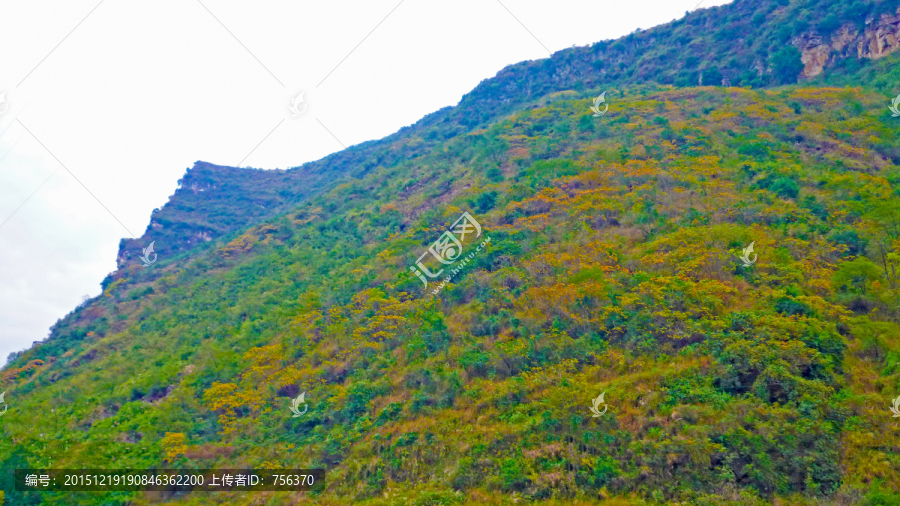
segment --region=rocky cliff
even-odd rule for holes
[[[760,87],[797,83],[796,74],[786,78],[772,73],[771,57],[778,49],[792,43],[801,50],[804,69],[800,79],[818,76],[840,59],[878,59],[897,50],[900,18],[896,0],[851,4],[830,0],[819,0],[814,12],[802,3],[777,0],[739,0],[723,6],[697,10],[676,21],[646,30],[639,30],[621,39],[561,50],[549,58],[510,65],[463,97],[458,106],[444,108],[382,140],[364,143],[328,157],[285,171],[246,170],[200,162],[188,170],[170,201],[154,213],[142,238],[121,240],[117,261],[120,269],[129,265],[140,266],[142,250],[154,242],[161,264],[210,241],[260,222],[344,181],[361,177],[377,166],[417,157],[442,140],[476,130],[504,115],[534,105],[537,99],[565,90],[602,90],[630,84],[656,83],[679,86],[711,85]],[[819,18],[837,19],[834,29],[821,29]],[[400,141],[412,137],[419,139],[414,143]]]
[[[826,67],[843,58],[854,57],[861,59],[877,59],[887,56],[900,48],[900,9],[892,15],[883,14],[866,20],[866,27],[861,30],[851,24],[844,25],[829,37],[824,37],[812,31],[805,33],[794,39],[793,43],[801,52],[801,57],[804,67],[801,77],[808,79],[822,74]]]

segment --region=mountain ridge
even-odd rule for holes
[[[375,159],[377,163],[392,160],[391,145],[405,136],[421,134],[426,150],[430,140],[428,130],[440,125],[445,135],[469,132],[484,124],[554,92],[649,82],[664,84],[702,84],[704,75],[718,78],[712,85],[737,84],[756,86],[784,84],[822,76],[826,66],[833,69],[852,56],[852,49],[856,46],[858,59],[881,59],[900,48],[900,2],[893,0],[868,4],[870,8],[859,8],[859,2],[848,5],[840,15],[834,13],[815,28],[802,16],[790,25],[790,30],[763,37],[766,22],[776,22],[795,17],[798,4],[743,0],[728,5],[687,13],[684,18],[612,41],[603,41],[584,47],[563,49],[544,59],[509,65],[464,95],[457,106],[443,108],[382,139],[367,142],[286,171],[288,183],[265,201],[271,211],[224,223],[210,223],[208,213],[223,214],[221,209],[192,209],[193,223],[176,210],[193,204],[181,185],[162,208],[154,211],[145,234],[136,240],[122,239],[117,257],[117,267],[122,268],[129,262],[137,262],[143,247],[154,241],[176,255],[199,243],[239,229],[303,201],[307,197],[343,181],[366,173],[373,167],[354,167],[354,161]],[[774,47],[787,41],[801,50],[802,69],[794,67],[793,78],[776,75],[760,54],[775,53]],[[718,41],[718,48],[726,38],[723,32],[744,34],[724,53],[731,56],[728,62],[696,50],[696,42],[708,39]],[[648,49],[672,40],[689,50],[680,52],[664,73],[660,63],[666,55],[647,53]],[[239,173],[219,165],[199,161],[182,179],[197,184],[195,179],[213,177],[201,168],[221,167],[224,172],[235,176]],[[685,39],[685,33],[699,27],[720,29],[711,35]],[[234,191],[248,195],[251,191],[219,174],[213,180],[237,186]],[[160,232],[168,227],[185,232],[185,237]],[[236,206],[225,213],[233,218],[242,214]],[[756,75],[738,72],[742,68],[755,68]],[[735,55],[747,54],[743,62],[735,61]],[[414,149],[403,156],[416,156]]]
[[[900,503],[900,429],[888,409],[900,388],[900,125],[884,98],[899,52],[858,68],[841,65],[800,85],[766,88],[624,84],[607,91],[608,111],[595,117],[590,98],[601,89],[556,89],[535,99],[527,93],[506,114],[471,97],[469,109],[444,109],[387,138],[342,152],[319,187],[296,201],[276,183],[256,196],[245,186],[216,182],[217,172],[253,179],[262,173],[203,164],[181,183],[183,197],[199,202],[212,184],[248,209],[242,223],[147,269],[129,263],[105,281],[103,295],[80,306],[54,328],[52,338],[14,357],[0,376],[11,409],[0,420],[0,469],[39,467],[50,459],[60,467],[203,468],[325,468],[323,491],[258,495],[144,494],[45,496],[15,491],[8,476],[0,473],[0,488],[14,504],[106,505],[311,504],[593,504],[599,499],[628,506],[672,504],[756,506],[766,504],[881,506]],[[789,23],[816,15],[837,17],[854,3],[791,2]],[[478,251],[471,239],[446,235],[463,212],[476,219],[489,242]],[[467,260],[450,281],[414,274],[420,263],[434,271]],[[877,86],[828,86],[827,79],[855,81],[873,71]],[[309,409],[298,419],[287,408],[302,391]],[[803,71],[799,48],[781,70]],[[589,409],[600,395],[607,405],[599,418]],[[739,258],[749,243],[756,249],[752,263]],[[281,171],[261,177],[273,182],[292,176]],[[765,9],[785,2],[742,2]],[[863,1],[870,13],[888,4]]]

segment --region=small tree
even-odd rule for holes
[[[717,66],[712,66],[704,69],[702,73],[702,84],[706,86],[720,86],[722,82],[723,77],[719,70]]]
[[[788,84],[795,84],[804,67],[801,58],[801,52],[795,47],[789,45],[784,47],[774,54],[771,59],[771,66],[774,78],[777,83]]]

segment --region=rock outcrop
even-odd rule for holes
[[[878,59],[888,55],[900,48],[900,15],[882,15],[876,20],[869,21],[862,35],[855,26],[843,26],[827,39],[813,32],[804,34],[794,39],[793,45],[801,50],[801,58],[804,68],[800,78],[807,79],[820,75],[827,66],[838,60],[849,57],[872,59]]]
[[[897,38],[900,38],[900,16],[882,16],[879,23],[875,26],[867,27],[863,35],[863,39],[858,46],[858,56],[862,58],[879,59],[897,50],[900,45]]]

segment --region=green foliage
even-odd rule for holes
[[[611,504],[894,504],[900,480],[888,405],[900,378],[900,170],[885,154],[900,149],[898,126],[886,121],[884,94],[863,88],[795,87],[773,90],[709,87],[685,91],[655,84],[610,88],[610,114],[593,119],[587,98],[628,79],[710,85],[740,78],[756,62],[772,61],[772,73],[750,71],[751,86],[796,81],[796,54],[778,51],[802,29],[832,26],[831,12],[850,23],[864,21],[876,6],[786,3],[763,1],[703,9],[663,27],[627,37],[508,69],[450,110],[381,141],[358,146],[295,173],[339,170],[296,197],[295,174],[243,172],[232,185],[208,165],[191,170],[172,202],[155,214],[181,248],[158,269],[126,265],[104,281],[104,293],[61,319],[45,342],[13,357],[0,378],[13,407],[1,418],[0,468],[41,467],[52,458],[59,467],[327,467],[326,489],[305,496],[272,494],[267,505],[307,500],[324,504],[509,504],[518,501],[584,505],[606,497]],[[429,267],[446,271],[424,285],[409,268],[465,210],[477,216],[482,236],[463,240],[463,260]],[[46,504],[168,503],[192,506],[241,498],[96,495],[45,499]],[[581,89],[552,89],[582,60],[593,63]],[[508,74],[527,83],[542,100],[512,95],[504,110]],[[8,504],[40,504],[41,499],[17,492],[0,476]],[[203,213],[190,187],[222,189]],[[724,48],[708,53],[695,41],[706,25],[716,27],[706,36]],[[294,418],[286,406],[304,391],[309,412]],[[608,412],[595,418],[588,407],[603,392]],[[739,256],[752,241],[759,261],[746,267]],[[252,209],[254,183],[270,213]],[[204,229],[211,239],[191,246]]]
[[[866,495],[864,504],[867,506],[900,506],[900,493],[886,488],[881,480],[878,480]]]
[[[506,491],[521,490],[526,484],[526,480],[523,466],[518,459],[512,458],[507,458],[502,461],[500,468],[500,476],[503,488]]]
[[[498,193],[495,191],[489,191],[481,194],[473,201],[468,202],[478,213],[485,213],[490,210],[493,209],[496,204]]]
[[[129,292],[127,296],[127,300],[135,300],[150,294],[154,291],[152,286],[146,286],[148,287],[140,288],[136,289]]]
[[[795,84],[804,67],[801,58],[801,54],[799,50],[792,46],[785,46],[775,52],[771,59],[771,63],[773,75],[779,84]]]
[[[604,487],[609,485],[620,473],[619,464],[617,460],[609,456],[597,458],[592,465],[592,472],[593,485],[597,487]]]
[[[768,145],[765,143],[756,141],[752,141],[745,144],[740,145],[737,150],[738,154],[755,158],[759,160],[764,160],[769,158],[770,152]]]
[[[489,180],[495,183],[503,182],[504,178],[502,171],[496,167],[492,167],[487,171],[486,175]]]
[[[717,66],[710,66],[702,71],[702,80],[705,85],[712,86],[716,86],[721,85],[723,77]]]
[[[777,312],[791,316],[806,316],[812,314],[812,309],[807,305],[790,297],[782,297],[775,302],[775,309]]]
[[[799,194],[799,186],[795,180],[787,177],[783,177],[774,180],[768,188],[768,189],[785,198],[797,198]]]

